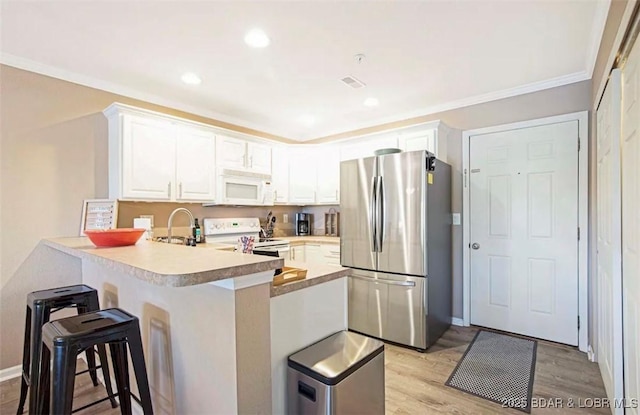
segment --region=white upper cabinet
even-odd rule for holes
[[[316,204],[316,166],[317,158],[314,154],[318,147],[307,145],[302,145],[300,146],[294,146],[289,148],[289,204]]]
[[[217,155],[216,163],[218,167],[225,167],[227,168],[243,170],[247,164],[246,155],[246,141],[234,138],[218,135],[216,139]]]
[[[176,170],[177,190],[176,199],[183,200],[193,200],[198,201],[215,199],[215,168],[213,168],[213,160],[215,160],[215,134],[209,130],[187,126],[183,126],[177,129],[176,158]]]
[[[217,140],[217,151],[218,157],[216,161],[217,166],[232,169],[272,175],[272,147],[264,143],[250,142],[245,140],[218,135]]]
[[[449,136],[452,130],[441,122],[437,121],[420,127],[413,127],[411,130],[401,133],[399,141],[399,147],[404,151],[426,150],[434,154],[438,159],[447,162],[447,152]]]
[[[340,151],[338,147],[334,145],[327,145],[319,147],[313,151],[317,158],[316,181],[317,196],[316,203],[323,204],[337,204],[340,200],[339,194],[340,186]]]
[[[369,157],[373,157],[375,150],[386,148],[398,148],[399,144],[397,134],[384,134],[386,135],[361,138],[342,144],[340,150],[340,157],[341,161],[348,160]]]
[[[273,147],[272,183],[272,187],[274,192],[274,202],[279,203],[289,203],[289,147],[284,145],[283,145]]]
[[[260,143],[248,142],[247,145],[248,167],[249,170],[257,173],[272,174],[272,146],[266,144]]]
[[[430,152],[435,153],[436,149],[436,130],[427,130],[426,131],[408,136],[404,137],[403,144],[403,151],[409,151],[426,150]]]
[[[215,199],[215,171],[213,162],[215,158],[215,138],[213,130],[198,124],[191,125],[152,112],[118,104],[114,104],[104,111],[109,123],[109,197],[113,199],[171,201],[195,201],[210,202]]]
[[[174,181],[176,161],[175,154],[175,130],[173,125],[168,121],[129,115],[124,115],[123,119],[121,143],[122,148],[121,183],[118,187],[121,191],[118,197],[136,199],[171,200],[174,195]],[[110,194],[112,189],[110,183]]]

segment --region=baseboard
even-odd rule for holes
[[[22,373],[22,365],[16,365],[16,366],[3,369],[0,370],[0,382],[2,382],[18,377],[20,377]]]
[[[464,322],[462,318],[452,317],[451,322],[452,325],[457,326],[464,326]]]

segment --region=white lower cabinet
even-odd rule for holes
[[[305,243],[305,262],[310,263],[320,264],[324,263],[324,257],[321,249],[319,244]]]
[[[304,262],[305,260],[305,245],[292,245],[290,249],[290,260]]]

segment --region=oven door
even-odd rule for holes
[[[270,246],[259,246],[254,248],[254,252],[257,251],[261,251],[267,253],[266,255],[269,255],[269,253],[277,253],[278,257],[288,259],[289,255],[290,247],[289,245],[274,245]]]

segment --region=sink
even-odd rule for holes
[[[170,244],[171,243],[172,244],[187,245],[187,237],[176,236],[172,236]],[[155,237],[151,240],[155,242],[167,243],[167,237]]]

